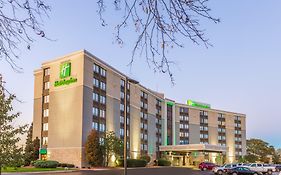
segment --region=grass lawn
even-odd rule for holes
[[[61,171],[66,169],[63,168],[32,168],[28,167],[28,168],[23,167],[15,169],[16,168],[8,167],[7,169],[3,169],[2,167],[2,172],[12,172],[10,173],[15,172],[33,172],[48,171]],[[69,169],[72,170],[74,169]]]

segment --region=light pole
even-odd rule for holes
[[[139,82],[137,81],[126,77],[125,81],[125,85],[124,90],[125,90],[124,95],[125,96],[124,99],[124,107],[125,105],[124,114],[124,175],[127,175],[127,89],[128,83],[134,84],[138,84]]]

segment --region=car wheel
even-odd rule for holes
[[[233,175],[239,175],[235,172],[233,173],[231,174]]]
[[[206,171],[208,169],[204,167],[203,170],[204,171]]]
[[[270,175],[272,175],[272,171],[270,169],[267,173]]]
[[[217,174],[222,175],[223,173],[220,169],[217,173]]]
[[[252,174],[255,175],[259,175],[256,173]]]

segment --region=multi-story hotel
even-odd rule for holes
[[[172,160],[173,165],[187,165],[192,164],[196,161],[210,161],[217,162],[221,161],[234,162],[241,156],[246,154],[246,140],[245,115],[243,114],[212,109],[209,104],[200,103],[188,100],[186,104],[181,104],[169,99],[165,98],[164,94],[156,92],[145,87],[138,82],[132,81],[127,76],[86,51],[82,50],[42,64],[42,67],[34,72],[35,79],[34,102],[33,137],[40,138],[43,150],[41,156],[47,159],[74,164],[80,167],[87,166],[84,150],[87,137],[91,130],[97,130],[101,142],[106,131],[114,131],[117,137],[124,138],[124,115],[127,111],[127,137],[128,157],[137,158],[143,155],[149,155],[153,160],[162,155]]]

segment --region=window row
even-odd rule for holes
[[[235,137],[235,141],[239,141],[239,142],[243,140],[239,137]]]
[[[180,137],[189,137],[189,133],[187,132],[180,132]]]
[[[45,82],[44,85],[44,90],[46,90],[50,88],[50,82]]]
[[[106,104],[106,97],[102,95],[100,95],[94,92],[93,95],[93,100],[97,102],[99,102],[103,104]]]
[[[106,77],[106,70],[99,66],[95,64],[93,66],[93,70],[94,72],[99,74],[104,77]]]
[[[144,133],[139,134],[141,135],[141,139],[143,140],[147,140],[148,139],[148,135]]]
[[[225,133],[226,131],[226,129],[224,128],[218,128],[218,132],[221,133]]]
[[[181,128],[179,129],[188,129],[189,128],[188,124],[184,124],[180,123],[179,127]]]
[[[187,116],[180,115],[180,120],[183,121],[188,121],[189,119],[189,117]]]
[[[43,117],[48,117],[49,115],[49,109],[44,109],[43,112]]]
[[[147,130],[148,129],[148,125],[145,123],[141,122],[140,125],[140,126],[142,129],[146,129]]]
[[[96,108],[97,107],[93,107],[93,115],[97,117],[105,118],[105,114],[106,114],[105,110]]]
[[[124,136],[124,128],[120,128],[120,136]],[[129,130],[127,128],[127,137],[129,137]]]
[[[120,116],[120,123],[124,124],[125,120],[124,116]],[[127,117],[127,125],[131,124],[130,123],[130,118]]]
[[[95,131],[105,132],[105,124],[102,123],[98,124],[97,122],[93,122],[92,125],[92,129],[97,130]]]
[[[208,131],[208,127],[206,126],[200,126],[200,131]]]
[[[121,103],[120,106],[120,111],[124,112],[125,107],[124,104]],[[127,113],[131,112],[130,111],[130,107],[128,105],[127,107]]]
[[[204,118],[200,118],[200,123],[205,124],[207,124],[208,123],[208,119]]]
[[[146,103],[142,101],[141,102],[141,107],[145,109],[147,109],[148,106],[147,103]]]
[[[49,95],[47,95],[43,97],[44,104],[45,103],[49,103]]]
[[[93,85],[96,87],[101,89],[105,91],[106,90],[106,86],[105,82],[99,80],[95,78],[93,78]]]
[[[226,140],[226,136],[218,136],[218,140]]]
[[[180,145],[189,144],[189,141],[187,140],[180,140]]]
[[[184,113],[188,113],[188,108],[180,107],[180,112]]]
[[[46,76],[50,75],[50,68],[46,68],[45,70],[44,68],[44,76]]]
[[[200,139],[208,139],[208,134],[200,134]]]
[[[146,113],[140,112],[140,117],[144,119],[148,119],[148,114]]]
[[[147,99],[148,98],[148,94],[142,91],[141,92],[141,97],[144,97],[142,98]]]
[[[241,124],[239,123],[235,123],[235,127],[241,127]]]
[[[200,111],[200,115],[203,116],[208,116],[208,112],[206,111]]]
[[[48,131],[48,123],[43,123],[43,131]]]
[[[235,130],[235,134],[241,134],[242,133],[241,130]]]
[[[146,144],[141,144],[141,150],[147,151],[148,149],[148,145]]]

